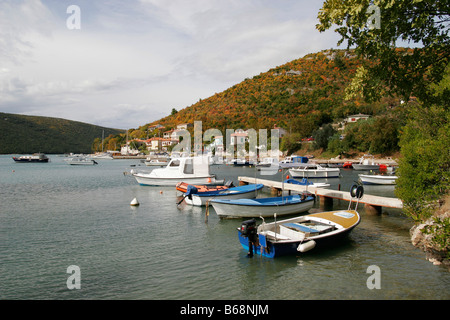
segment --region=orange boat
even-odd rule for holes
[[[207,192],[211,191],[224,190],[229,188],[233,186],[233,182],[228,182],[224,185],[194,185],[195,188],[197,188],[198,192]],[[176,186],[176,189],[181,192],[185,193],[187,191],[187,187],[191,184],[183,182],[179,182]]]

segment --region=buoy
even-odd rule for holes
[[[317,243],[313,240],[310,240],[310,241],[303,243],[298,246],[297,251],[302,252],[306,252],[314,248],[316,244]]]
[[[139,204],[138,200],[135,198],[131,201],[130,205],[133,206],[138,206]]]

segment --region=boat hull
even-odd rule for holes
[[[140,185],[151,186],[171,186],[175,187],[179,182],[185,182],[191,184],[206,184],[215,182],[215,176],[186,177],[175,177],[171,178],[163,177],[152,177],[139,174],[133,174],[136,180]]]
[[[258,240],[252,246],[250,251],[249,237],[243,236],[241,229],[238,229],[238,235],[241,246],[249,252],[271,258],[288,255],[298,255],[313,249],[319,249],[336,243],[347,236],[360,222],[360,215],[355,210],[343,210],[339,211],[332,211],[306,215],[261,225],[257,229],[257,234]],[[320,223],[324,229],[328,228],[332,230],[319,232],[318,230],[310,229],[306,226],[301,227],[309,230],[302,229],[303,237],[297,238],[292,236],[288,237],[292,231],[283,235],[281,231],[282,226],[288,226],[297,223],[312,223]],[[272,233],[272,239],[268,239],[270,230],[281,230],[277,232],[278,238]],[[318,226],[312,226],[313,229]]]
[[[395,185],[398,177],[396,176],[391,176],[371,175],[364,175],[360,174],[359,177],[362,183],[366,185]]]
[[[235,201],[216,199],[211,200],[210,203],[220,218],[240,218],[263,217],[273,217],[275,212],[279,216],[287,215],[305,212],[311,209],[314,204],[314,199],[311,195],[304,200],[300,200],[300,196],[287,196],[285,197],[278,197],[282,200],[268,204],[262,204],[258,202],[264,199],[243,199],[240,201]],[[298,201],[289,200],[293,197],[298,197]]]
[[[352,165],[354,170],[379,170],[380,166],[379,165],[363,164],[354,164]]]
[[[216,194],[209,193],[203,194],[194,194],[190,197],[185,197],[185,203],[196,206],[204,206],[208,204],[206,203],[212,199],[251,199],[256,198],[257,192],[263,188],[264,184],[258,184],[255,186],[247,185],[249,186],[242,186],[244,187],[241,192],[241,187],[230,188],[229,190],[223,190]]]
[[[316,178],[338,178],[340,173],[340,172],[339,168],[327,168],[322,170],[306,169],[290,169],[289,172],[292,178],[309,178],[307,179]]]

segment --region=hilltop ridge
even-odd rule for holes
[[[125,131],[123,130],[115,129],[98,126],[81,122],[58,118],[13,114],[0,112],[0,150],[0,154],[22,154],[39,152],[56,154],[73,152],[74,153],[91,153],[94,139],[101,138],[104,132],[105,137],[112,135],[117,135]]]

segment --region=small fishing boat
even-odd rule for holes
[[[26,162],[24,163],[34,162],[45,163],[49,161],[49,159],[45,154],[41,153],[37,153],[30,155],[26,155],[18,157],[13,157],[13,160],[16,162]]]
[[[335,168],[323,167],[318,164],[305,164],[304,166],[289,169],[290,176],[294,178],[298,177],[305,178],[335,178],[339,177],[340,172],[340,168]]]
[[[209,201],[220,218],[233,218],[260,217],[271,217],[276,212],[279,216],[305,212],[311,209],[314,204],[314,197],[308,194],[304,194],[300,195],[296,195],[251,199],[221,199],[215,198]]]
[[[175,158],[171,159],[167,166],[163,168],[156,168],[149,172],[137,172],[131,169],[131,174],[140,185],[157,186],[175,186],[180,182],[186,182],[190,184],[204,184],[219,183],[216,179],[215,175],[209,174],[209,160],[205,157],[200,156],[198,157],[189,157]]]
[[[224,184],[209,184],[197,185],[193,185],[198,191],[199,192],[208,192],[212,191],[225,190],[229,188],[234,186],[232,181],[228,181]],[[188,189],[188,186],[191,186],[191,184],[184,182],[180,182],[175,186],[177,190],[183,193],[186,193]]]
[[[370,174],[372,175],[359,174],[359,178],[362,183],[366,185],[395,185],[398,178],[398,176],[394,175]]]
[[[351,210],[352,200],[347,210],[343,210],[324,212],[300,216],[280,221],[276,220],[278,213],[274,214],[275,221],[270,223],[265,223],[263,218],[263,223],[257,227],[255,219],[244,221],[238,229],[238,234],[239,240],[243,248],[247,250],[250,257],[255,253],[269,258],[273,258],[285,255],[301,254],[309,251],[315,248],[323,247],[336,242],[338,239],[342,238],[352,231],[360,222],[360,216],[357,210],[358,202],[363,194],[362,186],[354,185],[351,190],[352,198],[356,196],[357,200],[355,210]]]
[[[204,206],[212,199],[247,199],[256,198],[258,191],[262,189],[265,186],[262,184],[250,184],[236,187],[232,187],[224,190],[209,191],[205,192],[200,192],[193,186],[189,186],[187,191],[184,196],[184,201],[188,204],[196,206]]]
[[[354,170],[379,170],[380,166],[378,163],[375,163],[374,157],[370,155],[365,155],[361,157],[359,163],[353,163],[352,165]]]
[[[320,183],[318,182],[314,183],[309,181],[305,178],[304,178],[300,181],[293,179],[288,179],[284,180],[284,183],[296,184],[297,185],[309,186],[317,188],[323,188],[328,187],[331,185],[327,183]]]
[[[75,156],[64,160],[67,164],[72,165],[97,165],[98,163],[94,160],[90,158],[82,156]]]

